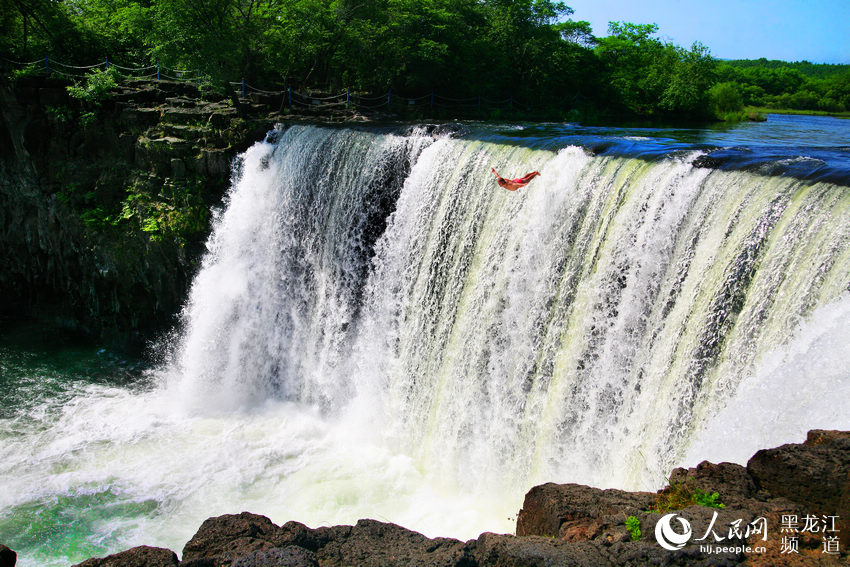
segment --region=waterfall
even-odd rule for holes
[[[271,398],[309,406],[409,459],[438,485],[515,491],[549,479],[628,488],[658,488],[671,467],[681,462],[703,425],[758,373],[765,355],[787,345],[814,310],[845,300],[850,278],[850,198],[845,187],[784,177],[694,167],[695,151],[652,160],[590,155],[578,147],[544,150],[467,137],[434,136],[425,131],[396,133],[293,126],[247,152],[223,212],[217,218],[206,261],[194,285],[185,314],[185,332],[172,368],[170,386],[196,412],[247,410]],[[507,192],[495,185],[490,165],[512,177],[537,168],[542,175],[521,191]],[[835,353],[848,368],[847,346]],[[845,370],[838,378],[845,388],[850,376]]]
[[[657,490],[673,467],[705,460],[744,462],[756,449],[801,440],[807,428],[850,429],[850,416],[837,402],[850,394],[850,192],[831,175],[785,175],[745,160],[709,170],[699,149],[645,150],[643,158],[566,145],[565,140],[520,140],[473,129],[292,127],[278,129],[240,157],[226,201],[215,215],[212,236],[165,361],[137,384],[25,369],[13,355],[0,351],[0,369],[17,391],[14,407],[0,413],[0,539],[22,552],[20,566],[60,566],[142,544],[181,549],[206,517],[248,510],[280,523],[295,519],[313,527],[373,518],[393,522],[429,535],[472,538],[484,531],[511,532],[525,492],[541,482],[575,482],[605,488]],[[542,175],[515,193],[496,186],[490,166],[510,178],[537,169]],[[640,151],[646,140],[626,140]]]
[[[348,379],[337,370],[349,351],[351,326],[357,314],[368,267],[368,254],[380,233],[410,165],[426,138],[366,135],[354,131],[308,128],[287,130],[278,143],[260,143],[248,151],[237,173],[223,213],[215,221],[215,229],[208,245],[209,253],[194,284],[184,316],[187,324],[178,371],[181,396],[206,408],[249,406],[272,396],[328,406],[344,397],[349,388]]]

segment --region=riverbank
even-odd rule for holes
[[[772,114],[797,115],[804,116],[826,116],[838,118],[850,118],[850,111],[842,112],[835,112],[808,110],[781,109],[765,107],[746,107],[744,111],[763,115]]]
[[[455,567],[494,567],[560,565],[847,565],[850,540],[850,432],[812,430],[804,442],[758,451],[745,465],[703,462],[694,468],[672,470],[669,485],[657,493],[608,490],[573,484],[545,484],[530,489],[518,514],[516,535],[485,533],[467,542],[449,538],[429,538],[394,524],[366,519],[351,525],[311,528],[293,520],[278,526],[267,517],[246,512],[209,518],[183,548],[181,559],[170,549],[141,546],[107,557],[87,559],[76,567],[172,567],[251,566],[334,567],[347,565],[385,567],[416,565]],[[14,567],[15,559],[10,550],[0,545],[0,567]]]

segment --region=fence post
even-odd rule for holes
[[[47,76],[51,75],[50,74],[49,62],[49,58],[47,57],[45,57],[45,63]]]
[[[245,80],[243,76],[241,84],[241,98],[245,98]]]

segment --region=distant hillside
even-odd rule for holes
[[[758,59],[722,60],[719,63],[738,68],[750,68],[757,67],[769,69],[790,68],[798,71],[807,77],[818,78],[825,78],[845,73],[850,71],[850,65],[840,64],[824,64],[812,63],[808,61],[791,62],[776,60],[769,60],[765,58]]]
[[[717,80],[730,92],[737,92],[744,104],[763,108],[822,112],[834,114],[844,113],[850,110],[850,65],[816,64],[807,61],[791,62],[762,59],[755,60],[739,60],[717,61]]]

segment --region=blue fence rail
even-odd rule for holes
[[[120,75],[127,78],[182,81],[204,83],[210,82],[210,78],[202,73],[200,69],[193,70],[172,68],[162,65],[158,62],[152,65],[130,67],[119,65],[111,61],[108,57],[98,63],[82,66],[68,64],[47,57],[29,62],[22,62],[6,59],[6,63],[14,66],[20,70],[27,70],[35,73],[42,71],[48,76],[54,76],[72,78],[86,78],[86,73],[98,69],[108,70],[117,69]]]
[[[261,89],[248,84],[243,77],[241,81],[227,83],[241,99],[269,97],[281,97],[281,105],[290,109],[301,108],[311,108],[315,109],[333,107],[349,109],[377,110],[383,108],[409,109],[435,112],[444,109],[461,110],[468,112],[497,109],[514,110],[530,110],[524,105],[518,104],[513,96],[496,100],[481,96],[458,98],[449,97],[432,90],[419,96],[408,97],[395,93],[390,89],[385,93],[375,95],[355,92],[349,89],[331,96],[319,96],[306,92],[300,92],[289,87],[279,90]],[[85,78],[87,73],[97,69],[107,70],[117,70],[117,74],[122,78],[160,81],[164,80],[196,83],[200,85],[211,83],[211,78],[200,70],[180,69],[164,66],[158,62],[153,65],[128,67],[111,62],[108,57],[98,63],[80,66],[68,64],[46,57],[35,61],[21,62],[3,58],[5,62],[21,70],[36,74],[42,72],[46,75],[74,79]]]

